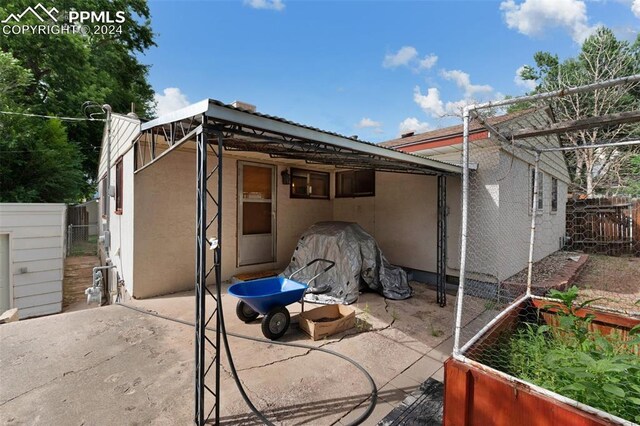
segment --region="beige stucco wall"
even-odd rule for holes
[[[225,155],[223,193],[223,279],[228,281],[234,274],[269,269],[282,269],[288,264],[299,237],[309,226],[320,221],[333,220],[357,222],[377,240],[383,252],[393,264],[431,272],[436,271],[437,205],[437,177],[376,172],[376,196],[356,198],[333,198],[334,174],[331,175],[332,199],[326,200],[290,199],[288,185],[282,185],[280,174],[289,165],[277,163],[277,205],[276,261],[272,263],[237,267],[237,162],[242,161],[273,164],[267,157]],[[133,291],[134,297],[148,297],[194,288],[195,198],[195,150],[184,149],[172,153],[164,159],[135,175],[135,233]],[[480,164],[477,171],[472,173],[472,188],[469,221],[468,269],[472,278],[492,281],[505,279],[526,266],[530,217],[528,210],[528,164],[496,148],[475,151],[472,160]],[[539,259],[555,251],[564,232],[564,208],[566,200],[566,183],[559,181],[558,213],[550,213],[551,177],[547,175],[544,182],[545,208],[539,219],[535,256]],[[461,203],[461,177],[448,177],[447,182],[448,231],[447,274],[458,276]]]
[[[134,297],[141,298],[170,293],[193,288],[195,264],[194,256],[195,226],[195,151],[186,149],[176,151],[135,175],[135,198],[137,214],[135,218]],[[239,267],[236,262],[237,244],[237,162],[244,159],[225,155],[223,162],[223,226],[222,245],[223,249],[222,270],[223,281],[238,273],[285,267],[289,262],[299,236],[307,228],[318,221],[331,220],[333,216],[332,200],[289,199],[289,186],[281,184],[280,172],[286,167],[279,164],[277,172],[276,217],[277,225],[276,242],[276,262],[272,263]],[[215,206],[210,202],[208,208],[211,213]],[[214,229],[207,236],[215,236]],[[250,162],[262,162],[251,158]]]
[[[374,197],[335,198],[333,216],[334,220],[356,222],[374,237],[380,246],[382,251],[391,263],[409,268],[436,272],[437,224],[437,178],[433,176],[376,172],[376,193]],[[460,177],[448,177],[447,182],[447,204],[449,208],[448,225],[448,273],[455,274],[458,264],[460,209]]]

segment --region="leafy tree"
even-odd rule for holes
[[[0,139],[0,202],[21,202],[76,201],[80,196],[84,181],[81,166],[82,156],[77,146],[68,141],[65,129],[59,120],[46,120],[16,115],[0,114],[0,131],[2,135]],[[0,111],[29,112],[23,105],[29,98],[27,93],[33,82],[32,74],[21,66],[9,53],[0,52]]]
[[[121,24],[122,32],[111,34],[88,34],[76,33],[43,35],[27,33],[0,37],[0,50],[12,54],[21,66],[30,72],[32,78],[25,91],[22,107],[34,113],[61,116],[82,116],[81,106],[87,100],[110,104],[114,111],[129,111],[132,103],[136,105],[136,113],[142,116],[153,116],[153,91],[147,80],[148,66],[141,64],[135,56],[154,45],[148,5],[145,0],[84,0],[79,7],[78,1],[60,0],[54,4],[60,12],[57,16],[59,24],[69,23],[67,11],[74,9],[99,12],[109,12],[112,17],[119,11],[125,12],[125,21]],[[64,122],[60,133],[56,131],[51,134],[68,139],[80,152],[80,168],[85,180],[80,188],[80,195],[89,196],[95,192],[96,173],[103,127],[99,122]],[[33,3],[29,0],[12,0],[3,2],[0,6],[0,16],[20,12]],[[42,24],[34,17],[27,13],[20,23]],[[46,201],[59,201],[55,198]]]
[[[600,27],[594,34],[585,40],[578,56],[561,62],[557,56],[547,52],[539,52],[534,55],[535,66],[526,66],[521,75],[523,79],[536,81],[537,85],[533,93],[550,91],[593,83],[640,73],[640,35],[635,43],[618,40],[610,29]],[[602,191],[611,192],[611,188],[623,189],[632,185],[637,176],[626,174],[630,157],[637,153],[637,148],[599,148],[597,149],[580,149],[568,152],[566,156],[574,182],[580,188],[589,196]],[[640,90],[637,83],[609,88],[603,88],[580,94],[555,98],[551,102],[551,107],[557,121],[573,120],[635,110],[640,106]],[[640,133],[638,125],[624,124],[626,125],[607,126],[567,133],[561,136],[562,143],[568,146],[578,147],[634,137],[638,137]],[[532,104],[520,104],[511,109],[511,111],[532,106]]]

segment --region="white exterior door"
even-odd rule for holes
[[[238,266],[275,262],[276,201],[276,167],[268,165],[244,162],[238,162]]]
[[[9,234],[3,232],[0,236],[0,314],[11,308],[12,302],[11,298],[12,294],[11,284],[10,251],[10,243]]]

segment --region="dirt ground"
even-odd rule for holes
[[[600,255],[590,255],[589,259],[574,283],[581,289],[583,298],[604,298],[595,302],[594,305],[615,308],[620,308],[632,313],[640,313],[640,257],[619,257]]]
[[[84,292],[92,283],[92,273],[93,267],[98,266],[99,262],[97,256],[70,256],[65,259],[65,267],[63,285],[63,312],[75,311],[84,309],[97,306],[95,305],[86,305],[86,296]]]

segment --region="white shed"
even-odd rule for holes
[[[50,203],[0,203],[0,313],[12,308],[18,308],[20,319],[61,312],[63,295],[64,257],[66,205]]]

